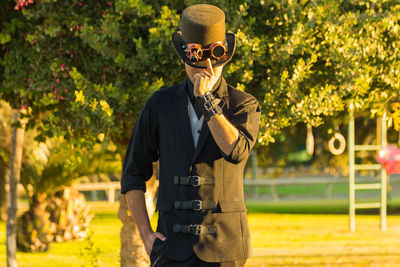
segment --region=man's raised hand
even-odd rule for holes
[[[204,69],[194,75],[194,94],[197,98],[197,96],[202,96],[208,92],[211,91],[214,85],[217,81],[217,78],[213,70],[211,61],[208,57],[207,60],[207,69]]]

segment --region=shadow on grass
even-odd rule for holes
[[[101,212],[103,213],[96,212],[95,215],[94,219],[113,219],[118,218],[117,213],[115,212]]]

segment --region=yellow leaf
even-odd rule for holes
[[[96,107],[97,107],[98,103],[97,99],[94,99],[91,105],[92,111],[95,111]]]
[[[105,135],[104,133],[100,133],[99,135],[98,133],[98,138],[101,142],[102,140],[103,142]]]
[[[100,105],[103,111],[105,111],[108,116],[111,116],[113,112],[113,111],[110,107],[108,103],[104,100],[100,100]]]
[[[74,92],[76,97],[75,102],[78,102],[85,103],[85,96],[84,96],[82,91],[80,90],[81,91],[76,91]]]

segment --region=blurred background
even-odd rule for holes
[[[258,141],[248,161],[244,177],[244,186],[254,253],[245,266],[400,266],[400,182],[398,153],[383,155],[383,167],[377,163],[377,154],[388,143],[395,148],[400,146],[400,60],[400,5],[398,1],[306,0],[249,1],[207,1],[223,9],[226,15],[227,31],[236,33],[237,49],[231,62],[224,67],[223,74],[228,83],[255,96],[263,109]],[[180,14],[184,8],[200,1],[88,0],[2,0],[0,7],[0,266],[148,266],[148,260],[141,246],[134,223],[129,216],[124,198],[119,194],[122,162],[135,121],[147,99],[157,90],[181,82],[185,77],[185,71],[171,44],[172,33],[179,29]],[[153,206],[157,195],[157,178],[153,177],[148,185],[147,201],[154,228],[158,219]],[[356,184],[375,184],[372,190],[352,190],[352,176]],[[352,226],[350,219],[355,203],[360,203]],[[363,203],[372,203],[372,208],[361,208]]]

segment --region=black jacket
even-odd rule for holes
[[[260,108],[257,101],[253,96],[227,85],[226,81],[222,79],[220,86],[215,93],[216,97],[221,99],[220,105],[226,118],[239,130],[239,139],[230,155],[225,155],[216,144],[205,121],[204,121],[196,150],[193,143],[189,118],[188,100],[185,88],[186,82],[155,92],[149,99],[136,122],[124,161],[121,188],[123,194],[130,190],[137,189],[146,190],[145,182],[152,176],[152,162],[159,160],[159,190],[156,208],[159,212],[159,218],[157,230],[165,235],[167,239],[164,243],[157,238],[152,248],[157,252],[166,257],[177,260],[183,260],[189,257],[193,251],[200,259],[210,262],[220,262],[246,258],[250,256],[250,238],[247,220],[247,210],[244,202],[243,181],[244,168],[250,152],[256,141],[259,126],[260,114]],[[172,227],[176,224],[190,225],[192,224],[211,225],[216,227],[217,232],[213,234],[196,235],[174,232]],[[201,200],[205,202],[212,202],[217,205],[214,209],[200,211],[175,209],[174,201],[188,201],[190,200]],[[214,178],[215,183],[198,186],[174,184],[174,176],[197,175],[201,177]]]

